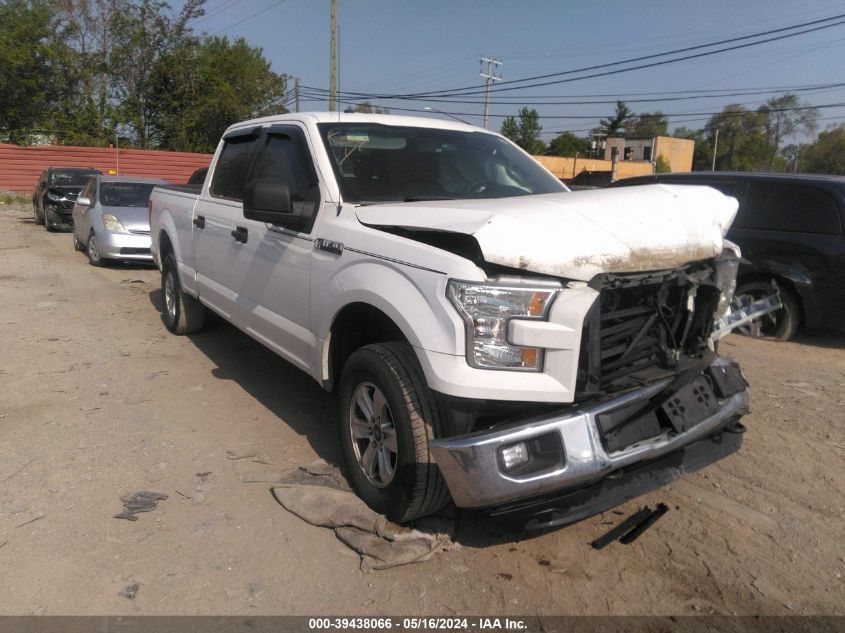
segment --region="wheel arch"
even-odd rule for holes
[[[358,349],[368,344],[398,341],[414,345],[401,326],[384,311],[372,304],[364,301],[355,301],[345,305],[335,314],[330,327],[324,351],[324,387],[331,392],[339,383],[342,370],[350,356]]]

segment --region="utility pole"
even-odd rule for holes
[[[711,167],[711,172],[714,172],[715,170],[716,157],[718,144],[719,129],[717,128],[715,131],[714,147],[713,156]]]
[[[294,89],[295,95],[295,110],[297,113],[300,112],[300,80],[298,77],[294,77],[295,85]]]
[[[495,67],[503,65],[501,61],[492,57],[482,56],[480,59],[482,64],[487,63],[487,68],[486,73],[482,72],[479,75],[485,79],[485,94],[483,120],[483,127],[486,129],[488,125],[489,96],[491,86],[493,82],[502,80],[501,75],[495,75]]]
[[[337,111],[337,29],[336,8],[337,10],[336,0],[331,0],[331,25],[330,48],[330,88],[329,111]]]

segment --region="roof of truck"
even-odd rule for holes
[[[437,118],[416,117],[380,114],[325,112],[301,112],[276,115],[254,119],[233,124],[227,131],[245,127],[288,121],[295,121],[321,123],[370,123],[394,126],[423,127],[476,132],[491,132],[482,128],[459,122]]]

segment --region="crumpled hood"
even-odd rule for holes
[[[475,236],[486,262],[566,278],[588,281],[598,274],[661,270],[679,267],[687,263],[716,256],[722,251],[724,237],[736,214],[738,202],[709,186],[651,185],[498,199],[445,201],[366,206],[356,209],[358,220],[369,226],[441,231],[467,234]]]

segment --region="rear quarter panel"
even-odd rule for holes
[[[161,245],[165,235],[170,240],[178,266],[181,285],[184,290],[193,296],[197,295],[196,282],[196,267],[192,237],[192,217],[199,195],[194,193],[161,187],[156,187],[151,194],[150,203],[151,251],[156,265],[162,269]]]

